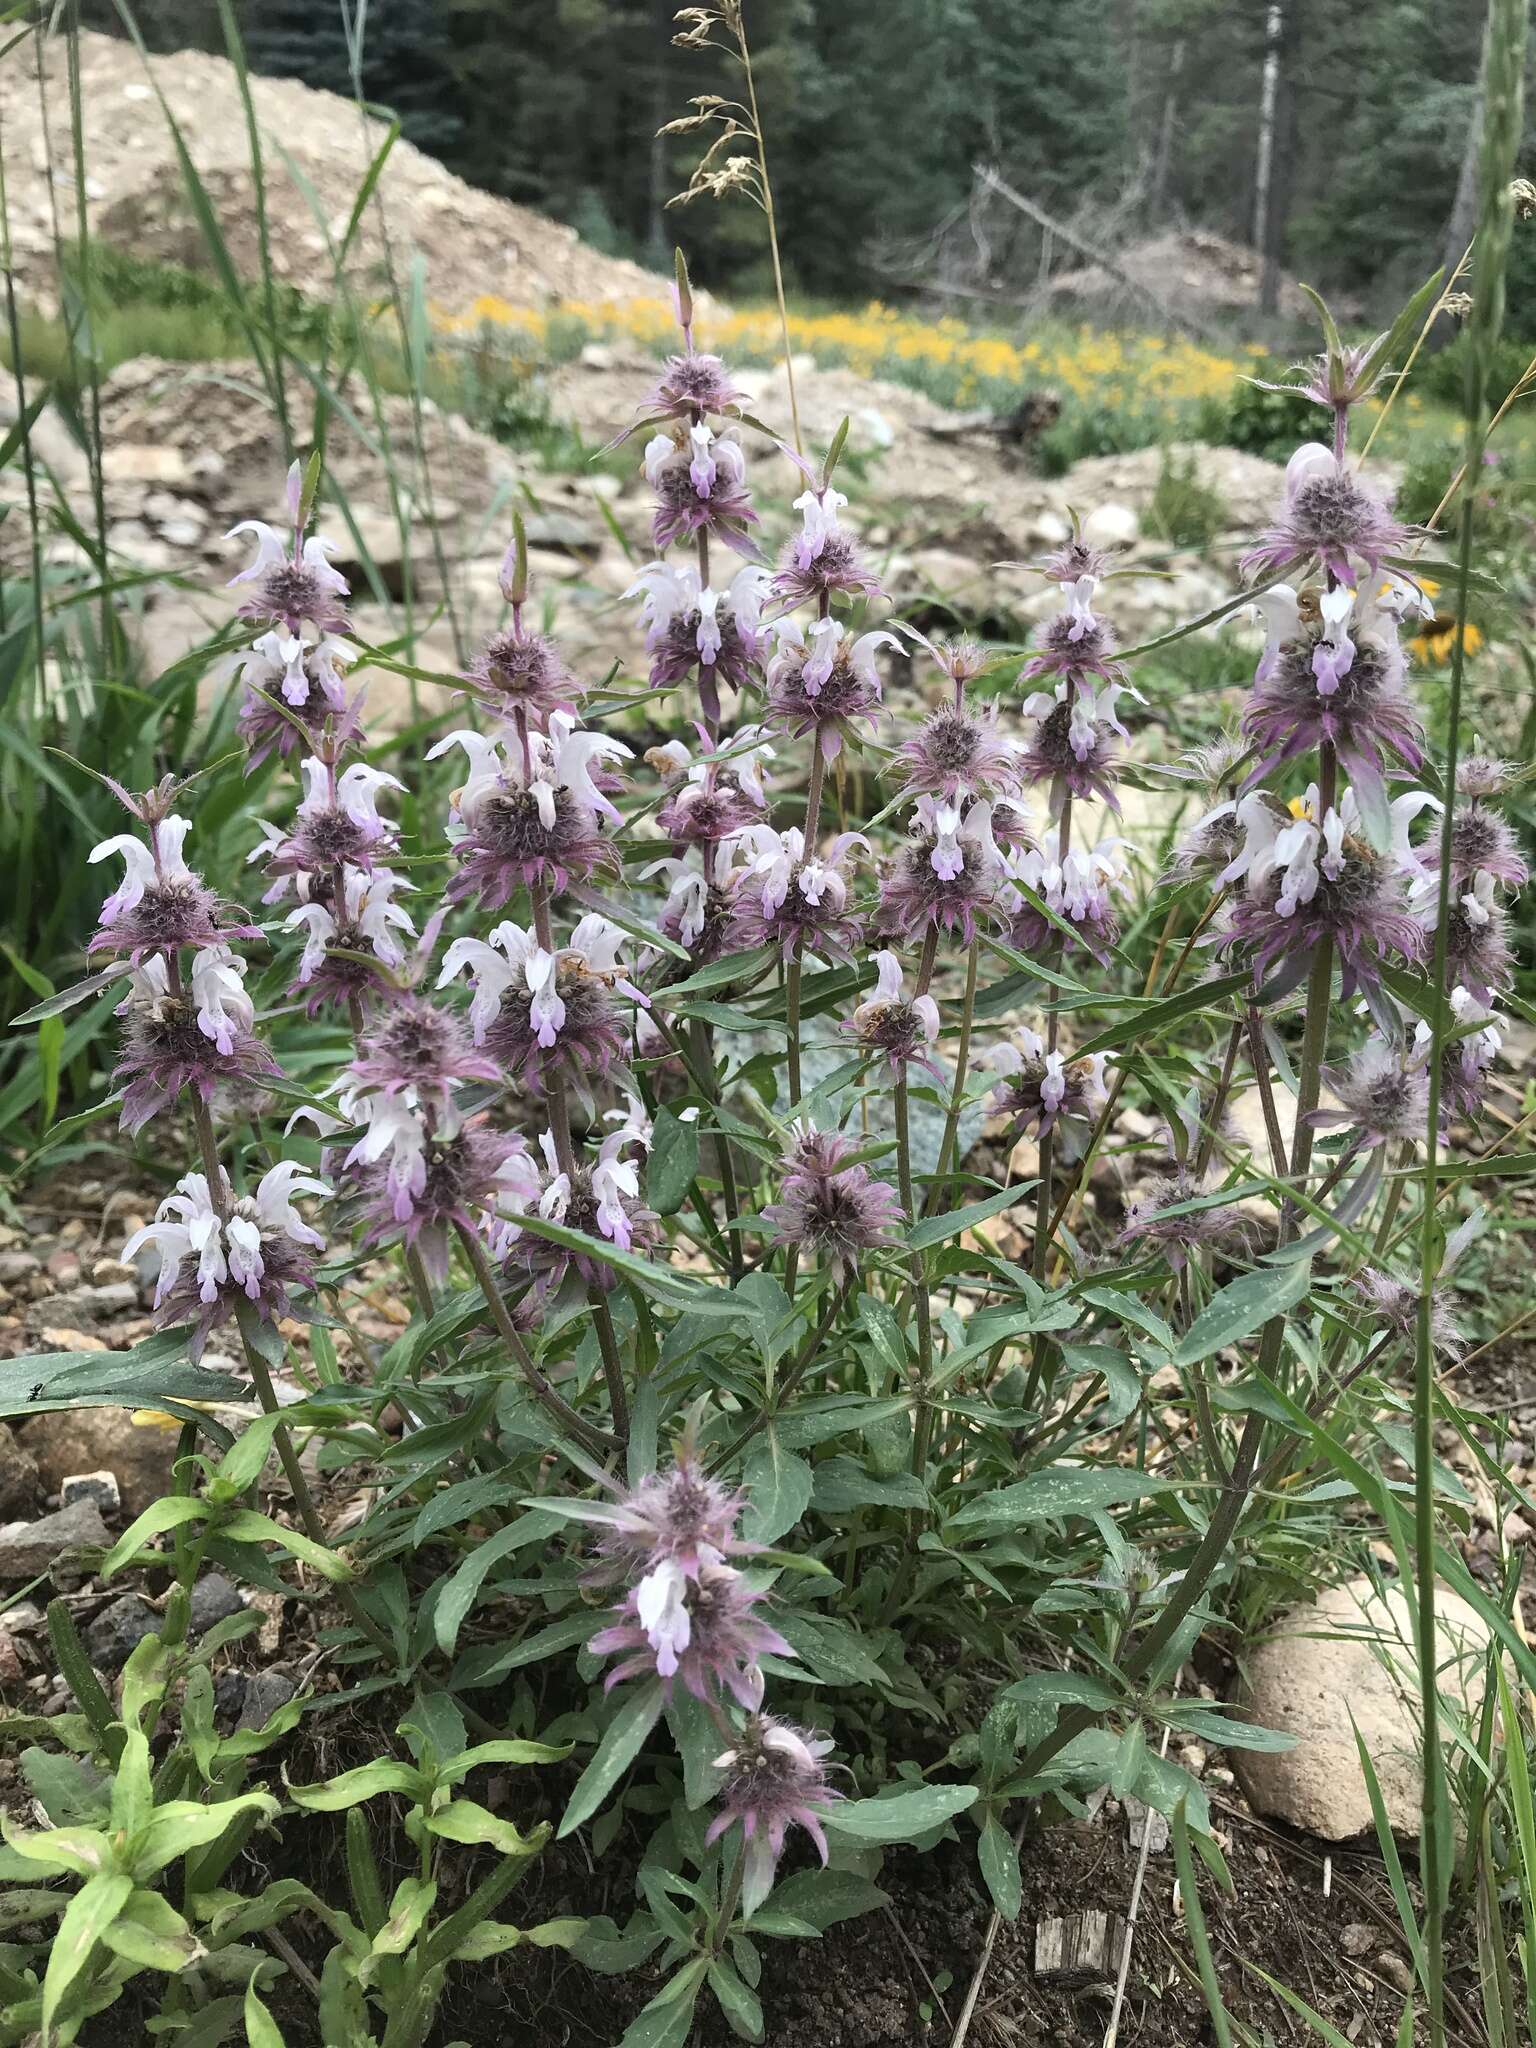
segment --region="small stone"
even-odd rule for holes
[[[78,1499],[93,1499],[104,1517],[117,1517],[121,1512],[121,1493],[115,1474],[106,1469],[70,1475],[64,1478],[60,1487],[60,1506],[67,1507]]]
[[[72,1551],[81,1548],[109,1548],[112,1539],[94,1500],[81,1500],[35,1521],[15,1523],[0,1530],[0,1579],[29,1579],[51,1570]]]
[[[92,1352],[105,1352],[110,1348],[105,1341],[98,1336],[67,1327],[45,1327],[39,1332],[42,1343],[55,1350],[65,1352],[87,1351]]]
[[[192,480],[186,456],[174,446],[120,442],[104,450],[101,465],[103,479],[108,482],[124,481],[181,487]]]
[[[195,1640],[221,1620],[243,1611],[244,1603],[236,1587],[220,1573],[206,1573],[197,1581],[190,1596],[188,1630],[189,1637]]]
[[[69,1327],[101,1322],[138,1309],[140,1296],[137,1284],[129,1282],[100,1286],[76,1286],[66,1293],[57,1293],[44,1299],[35,1313],[60,1326]]]
[[[102,1286],[126,1283],[137,1291],[137,1272],[135,1267],[115,1257],[105,1257],[95,1261],[90,1270],[90,1278],[93,1285]]]
[[[296,1687],[292,1680],[280,1672],[270,1671],[252,1675],[248,1680],[238,1723],[240,1729],[262,1729],[274,1714],[293,1697]]]
[[[1373,1959],[1373,1967],[1378,1975],[1404,1996],[1411,1996],[1415,1990],[1415,1979],[1413,1971],[1404,1959],[1391,1951],[1385,1951]]]
[[[140,1642],[158,1631],[162,1619],[149,1603],[137,1594],[125,1593],[99,1612],[83,1631],[82,1640],[92,1663],[99,1670],[109,1674],[119,1671]]]
[[[1126,1816],[1128,1844],[1132,1850],[1139,1851],[1146,1843],[1148,1855],[1159,1854],[1168,1848],[1170,1837],[1170,1828],[1166,1816],[1131,1795],[1123,1803]]]
[[[22,1251],[0,1252],[0,1284],[13,1285],[41,1271],[41,1262],[33,1253]]]
[[[1512,1547],[1530,1542],[1535,1532],[1520,1510],[1514,1510],[1505,1517],[1502,1526],[1502,1535],[1504,1543]]]
[[[1377,1929],[1366,1923],[1354,1922],[1346,1925],[1342,1933],[1341,1944],[1345,1953],[1352,1957],[1362,1956],[1370,1949],[1376,1938]]]
[[[0,1631],[17,1633],[40,1627],[45,1619],[42,1609],[33,1600],[22,1600],[9,1603],[0,1613]]]
[[[223,1722],[233,1722],[241,1714],[248,1687],[252,1682],[244,1673],[234,1670],[224,1670],[214,1678],[214,1707],[216,1716]]]

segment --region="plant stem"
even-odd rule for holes
[[[1238,1017],[1230,1026],[1228,1042],[1216,1089],[1209,1110],[1206,1115],[1194,1166],[1194,1178],[1198,1182],[1209,1168],[1221,1119],[1231,1090],[1237,1057],[1244,1033],[1243,1021]]]
[[[973,941],[968,951],[966,980],[962,1007],[955,1075],[938,1157],[936,1175],[925,1202],[924,1214],[931,1207],[942,1207],[944,1200],[941,1184],[948,1173],[957,1139],[968,1069],[978,975],[979,942]]]
[[[1130,1648],[1121,1665],[1122,1676],[1134,1684],[1151,1672],[1202,1596],[1226,1555],[1252,1492],[1266,1425],[1264,1416],[1256,1407],[1248,1414],[1232,1463],[1221,1478],[1219,1496],[1206,1531],[1150,1630]],[[1309,988],[1302,1067],[1298,1080],[1298,1117],[1289,1170],[1300,1178],[1310,1163],[1312,1130],[1302,1119],[1302,1106],[1316,1107],[1330,1011],[1332,948],[1324,945],[1314,963]],[[1033,1776],[1070,1741],[1096,1723],[1096,1710],[1084,1707],[1060,1715],[1054,1729],[1030,1750],[1019,1766],[1022,1776]],[[1286,1318],[1284,1312],[1271,1318],[1262,1331],[1256,1368],[1257,1377],[1274,1379],[1282,1354]],[[1262,1090],[1268,1088],[1268,1063],[1255,1010],[1248,1014]],[[1272,1100],[1267,1105],[1266,1123],[1279,1153],[1278,1170],[1285,1169]],[[1280,1237],[1284,1243],[1290,1235],[1294,1216],[1288,1204],[1281,1212]]]
[[[730,1141],[725,1132],[718,1129],[713,1135],[712,1147],[721,1184],[721,1194],[727,1228],[724,1234],[732,1280],[740,1279],[743,1267],[740,1233],[730,1227],[741,1211]],[[706,1099],[718,1117],[720,1109],[720,1097],[709,1028],[702,1019],[691,1019],[689,1032],[693,1056],[690,1065],[705,1086]]]
[[[933,1363],[931,1321],[923,1254],[915,1248],[908,1254],[913,1292],[918,1352],[915,1397],[913,1468],[920,1475],[925,1468],[933,1422],[929,1403]],[[900,1198],[909,1223],[916,1221],[909,1124],[907,1079],[904,1066],[894,1081],[894,1107]]]
[[[733,1865],[722,1894],[721,1904],[712,1940],[713,1953],[717,1956],[723,1952],[741,1895],[746,1857],[746,1844],[744,1838],[739,1845]]]
[[[617,1437],[581,1416],[546,1380],[514,1325],[479,1237],[466,1226],[460,1223],[455,1227],[463,1250],[483,1294],[497,1330],[536,1399],[562,1426],[589,1446],[607,1454],[623,1447]]]
[[[739,4],[735,12],[733,25],[741,59],[754,139],[756,143],[761,190],[760,196],[765,216],[776,302],[779,318],[789,399],[796,451],[803,454],[804,448],[798,407],[773,197],[749,47]]]
[[[788,1038],[787,1072],[791,1105],[798,1104],[802,1093],[800,1018],[801,952],[797,942],[786,972],[786,1014]],[[803,835],[804,856],[811,857],[816,847],[825,771],[825,763],[818,740],[813,736]]]
[[[737,1434],[711,1462],[708,1470],[711,1475],[723,1469],[768,1423],[790,1397],[813,1362],[851,1288],[850,1280],[833,1289],[832,1300],[821,1320],[807,1338],[771,1401],[766,1401],[753,1421]]]
[[[1283,1178],[1287,1171],[1286,1149],[1274,1099],[1268,1051],[1264,1041],[1261,1014],[1255,1006],[1250,1006],[1246,1020],[1250,1049],[1250,1059],[1259,1096],[1274,1178]]]
[[[1446,1843],[1445,1772],[1439,1729],[1434,1448],[1434,1373],[1433,1298],[1439,1259],[1437,1210],[1443,1054],[1443,1009],[1438,1003],[1430,1023],[1427,1124],[1419,1254],[1420,1295],[1416,1336],[1413,1406],[1414,1460],[1414,1558],[1421,1727],[1421,1850],[1424,1898],[1423,1942],[1427,1971],[1426,1990],[1432,2048],[1444,2043],[1444,1922],[1452,1846]],[[1446,715],[1447,733],[1437,903],[1430,985],[1438,993],[1446,990],[1450,887],[1467,611],[1476,495],[1468,488],[1461,500],[1456,623]],[[1468,453],[1463,471],[1474,474],[1484,439],[1485,357],[1474,349],[1469,381]],[[1497,26],[1497,8],[1490,20],[1490,49]]]
[[[622,1361],[608,1301],[600,1288],[593,1286],[589,1295],[601,1353],[614,1431],[621,1443],[627,1443],[629,1434],[629,1413]]]

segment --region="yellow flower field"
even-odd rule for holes
[[[856,312],[790,314],[789,329],[793,349],[864,374],[918,385],[946,403],[963,405],[995,401],[1008,390],[1047,384],[1071,398],[1105,407],[1172,412],[1191,403],[1230,396],[1244,366],[1235,354],[1222,354],[1185,340],[1075,328],[1053,328],[1024,343],[973,331],[957,319],[920,320],[875,302]],[[438,319],[440,330],[465,334],[500,331],[530,353],[545,354],[557,338],[579,330],[593,340],[630,340],[662,353],[676,342],[676,326],[669,303],[661,299],[564,305],[544,313],[487,294],[463,314]],[[742,361],[773,360],[781,349],[777,311],[770,306],[700,317],[696,331],[700,344]]]

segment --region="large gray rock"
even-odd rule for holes
[[[37,1521],[16,1523],[0,1529],[0,1579],[29,1579],[51,1570],[69,1552],[81,1547],[107,1549],[113,1540],[93,1500],[79,1500]]]
[[[1410,1840],[1419,1834],[1420,1748],[1417,1669],[1408,1596],[1396,1587],[1383,1591],[1365,1576],[1323,1592],[1315,1604],[1289,1610],[1251,1651],[1246,1661],[1245,1705],[1250,1719],[1296,1738],[1295,1748],[1276,1754],[1234,1750],[1232,1759],[1245,1794],[1257,1812],[1280,1819],[1330,1841],[1344,1841],[1373,1831],[1372,1809],[1354,1738],[1356,1727],[1370,1755],[1393,1831]],[[1437,1592],[1437,1664],[1441,1694],[1461,1698],[1474,1719],[1482,1696],[1489,1631],[1474,1607],[1442,1587]]]

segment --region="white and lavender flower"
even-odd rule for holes
[[[329,557],[337,552],[336,544],[316,534],[306,538],[301,523],[303,483],[300,465],[295,461],[288,474],[285,494],[291,529],[290,543],[263,521],[240,521],[225,537],[231,540],[250,533],[257,541],[253,562],[231,579],[231,586],[252,586],[238,610],[240,617],[283,630],[289,639],[302,637],[307,627],[314,637],[346,632],[350,623],[344,606],[350,590],[344,578],[330,564]]]
[[[851,640],[839,620],[818,617],[805,629],[792,617],[778,621],[776,651],[766,670],[767,725],[791,737],[811,737],[826,761],[836,758],[844,744],[857,745],[860,726],[875,727],[884,689],[876,657],[881,646],[901,650],[901,641],[886,629],[875,629]]]
[[[216,1201],[205,1174],[189,1173],[161,1203],[153,1221],[127,1239],[121,1256],[128,1261],[150,1244],[158,1250],[161,1262],[155,1297],[155,1319],[164,1328],[190,1323],[189,1352],[198,1358],[211,1331],[249,1303],[263,1320],[274,1321],[291,1313],[290,1291],[313,1285],[313,1253],[324,1248],[323,1237],[303,1220],[293,1201],[300,1195],[328,1195],[328,1186],[285,1159],[266,1171],[252,1195],[236,1197],[225,1174]]]
[[[768,1715],[753,1714],[728,1748],[713,1761],[725,1774],[720,1793],[720,1809],[705,1834],[707,1844],[740,1824],[745,1846],[741,1907],[748,1918],[762,1905],[771,1891],[789,1827],[798,1825],[810,1835],[824,1865],[829,1853],[822,1822],[842,1795],[829,1786],[825,1759],[834,1746],[832,1742]]]
[[[1295,986],[1306,976],[1316,947],[1327,939],[1334,945],[1346,998],[1357,986],[1370,990],[1379,983],[1381,963],[1394,955],[1414,963],[1425,957],[1424,925],[1411,913],[1408,878],[1422,875],[1424,864],[1408,838],[1413,819],[1435,800],[1422,792],[1409,792],[1390,803],[1391,846],[1380,852],[1367,839],[1351,789],[1319,818],[1316,787],[1287,809],[1260,791],[1244,798],[1238,807],[1245,833],[1242,851],[1223,873],[1222,881],[1244,880],[1244,890],[1233,909],[1223,944],[1243,948],[1261,982],[1282,960],[1284,985]]]
[[[726,938],[731,948],[748,949],[767,944],[777,945],[787,959],[798,951],[838,961],[850,958],[859,941],[861,925],[850,909],[850,892],[843,866],[853,848],[867,849],[868,842],[861,833],[838,834],[824,854],[807,854],[802,833],[796,826],[777,834],[764,825],[744,831],[733,844],[747,863],[731,886],[732,919]]]
[[[533,931],[505,922],[492,929],[486,941],[462,936],[448,947],[438,982],[440,988],[467,971],[473,990],[469,1016],[475,1043],[492,1056],[492,1073],[499,1067],[544,1094],[560,1079],[575,1084],[584,1094],[626,1057],[628,1033],[613,991],[646,1008],[650,999],[629,978],[620,954],[627,940],[622,930],[600,914],[589,913],[579,921],[566,944],[551,952],[542,947]]]
[[[1026,1132],[1041,1137],[1059,1128],[1074,1142],[1091,1124],[1108,1099],[1105,1078],[1107,1055],[1100,1053],[1074,1057],[1048,1045],[1046,1039],[1029,1026],[1016,1027],[1007,1039],[983,1051],[977,1063],[1000,1077],[987,1102],[990,1112],[1008,1119],[1012,1137]]]
[[[516,888],[545,884],[559,893],[599,872],[616,873],[619,860],[601,827],[621,820],[607,793],[608,765],[629,758],[630,748],[611,737],[582,728],[573,716],[552,713],[546,731],[510,735],[505,746],[466,728],[449,734],[429,751],[429,760],[458,746],[470,762],[466,783],[453,794],[449,830],[461,866],[447,893],[454,902],[473,896],[484,910],[500,908]]]
[[[790,609],[815,602],[823,613],[833,597],[868,597],[880,594],[879,581],[864,560],[855,536],[841,523],[838,515],[848,502],[846,496],[828,483],[819,484],[804,464],[808,487],[794,502],[794,509],[802,515],[802,530],[786,543],[772,587],[775,598]]]
[[[1319,565],[1339,583],[1353,585],[1361,567],[1378,576],[1387,558],[1402,553],[1414,536],[1332,450],[1320,443],[1307,443],[1295,452],[1287,465],[1284,508],[1276,522],[1242,558],[1242,573],[1252,580],[1280,576],[1297,567]]]
[[[739,569],[723,589],[704,586],[694,565],[656,562],[646,567],[624,593],[625,598],[641,597],[652,688],[669,689],[692,674],[698,677],[701,707],[707,720],[719,720],[721,686],[740,690],[755,682],[769,644],[761,613],[768,586],[768,572],[750,563]]]
[[[659,1678],[668,1694],[676,1678],[695,1699],[710,1704],[724,1691],[750,1712],[760,1706],[765,1685],[758,1661],[764,1656],[794,1657],[790,1644],[755,1611],[769,1598],[729,1565],[705,1563],[691,1576],[676,1562],[660,1562],[627,1592],[616,1622],[592,1637],[588,1647],[595,1656],[620,1658],[605,1680],[605,1691],[634,1677]]]
[[[1485,1001],[1461,984],[1453,987],[1449,1000],[1455,1031],[1441,1045],[1441,1096],[1445,1115],[1475,1119],[1483,1108],[1490,1073],[1503,1045],[1504,1019]],[[1414,1055],[1421,1063],[1428,1060],[1433,1040],[1431,1028],[1422,1021],[1415,1026]]]
[[[1061,925],[1070,927],[1071,943],[1081,944],[1099,960],[1107,959],[1118,930],[1113,894],[1129,875],[1123,841],[1114,837],[1103,837],[1091,847],[1069,845],[1063,853],[1061,826],[1052,826],[1040,834],[1036,842],[1007,854],[1004,900],[1010,910],[1009,942],[1020,951],[1035,955],[1062,940]],[[1038,907],[1020,892],[1028,889],[1046,908]]]
[[[224,946],[215,944],[192,954],[189,987],[183,984],[176,956],[152,955],[133,969],[127,994],[115,1012],[124,1022],[124,1042],[113,1079],[125,1091],[120,1120],[122,1129],[134,1134],[153,1117],[175,1107],[189,1088],[208,1104],[220,1095],[246,1103],[259,1095],[263,1081],[280,1076],[280,1066],[254,1032],[254,1007],[244,988],[245,963]]]
[[[953,932],[968,946],[974,941],[979,922],[995,922],[1000,913],[1000,891],[1006,877],[1003,859],[992,833],[992,804],[980,798],[963,809],[925,794],[916,798],[905,844],[889,865],[880,887],[879,921],[882,928],[912,941],[924,939],[931,932]]]
[[[1021,709],[1035,724],[1018,760],[1022,782],[1048,785],[1048,810],[1052,819],[1061,816],[1066,797],[1097,797],[1118,813],[1120,807],[1115,787],[1119,760],[1118,738],[1127,738],[1126,729],[1117,716],[1116,703],[1121,694],[1141,695],[1121,683],[1061,679],[1052,692],[1032,692]]]
[[[734,428],[727,426],[717,433],[698,418],[682,420],[655,435],[646,446],[643,466],[646,479],[658,499],[652,521],[652,544],[660,551],[678,541],[693,541],[702,535],[718,539],[738,554],[750,556],[756,551],[749,530],[758,523],[747,483],[745,454]]]
[[[329,726],[333,743],[354,740],[359,734],[360,700],[349,703],[345,672],[360,652],[353,643],[333,633],[317,634],[311,627],[295,634],[277,626],[258,638],[249,649],[231,658],[228,669],[244,687],[237,730],[249,749],[252,768],[274,751],[285,758],[304,742],[314,749]]]
[[[413,886],[386,866],[367,870],[344,865],[341,871],[341,901],[338,906],[335,870],[294,878],[302,900],[285,921],[285,929],[303,929],[305,939],[291,993],[304,993],[308,1013],[313,1017],[329,1003],[343,1008],[366,997],[376,997],[395,986],[391,972],[404,965],[405,955],[400,936],[415,938],[415,925],[408,911],[393,901],[394,893]]]
[[[343,1162],[361,1205],[364,1243],[382,1243],[401,1236],[408,1249],[420,1252],[429,1275],[439,1283],[447,1277],[449,1232],[457,1226],[479,1234],[508,1204],[535,1199],[540,1183],[523,1137],[460,1120],[454,1113],[442,1118],[415,1099],[413,1089],[391,1094],[352,1086],[340,1096],[341,1111],[364,1129]]]
[[[705,726],[698,726],[702,752],[696,758],[680,740],[649,750],[646,759],[667,782],[667,794],[657,813],[658,826],[678,848],[716,843],[730,838],[765,819],[768,807],[764,765],[775,754],[761,727],[747,725],[716,745]]]
[[[1066,678],[1071,682],[1095,678],[1107,683],[1124,683],[1124,672],[1114,658],[1117,637],[1111,623],[1093,610],[1098,579],[1086,572],[1069,582],[1061,581],[1062,609],[1045,624],[1038,638],[1037,650],[1021,671],[1022,680]]]
[[[265,825],[266,840],[249,858],[264,860],[268,874],[280,883],[285,877],[351,867],[367,874],[398,850],[394,827],[378,810],[379,798],[386,789],[404,791],[405,785],[396,777],[359,761],[339,770],[334,748],[326,758],[308,756],[301,765],[305,794],[296,809],[293,829],[286,834]]]
[[[836,1277],[845,1278],[856,1272],[865,1254],[896,1244],[893,1229],[905,1216],[895,1187],[873,1177],[866,1165],[849,1159],[851,1148],[840,1138],[808,1128],[798,1135],[787,1159],[777,1201],[763,1209],[763,1219],[772,1226],[774,1245],[822,1255]]]
[[[633,1120],[602,1139],[593,1162],[578,1158],[569,1172],[561,1166],[552,1133],[545,1131],[539,1139],[546,1169],[530,1200],[519,1203],[520,1214],[531,1211],[595,1241],[642,1255],[662,1241],[661,1220],[642,1203],[638,1161],[627,1148],[646,1145],[643,1133]],[[518,1212],[503,1207],[503,1220],[495,1238],[495,1250],[510,1270],[531,1275],[541,1296],[554,1290],[573,1271],[584,1290],[609,1290],[618,1282],[614,1267],[601,1256],[569,1248],[520,1227]]]
[[[864,1050],[883,1059],[894,1076],[900,1077],[912,1061],[926,1068],[937,1080],[944,1078],[932,1055],[940,1030],[940,1015],[934,998],[926,993],[906,997],[900,960],[892,951],[876,951],[877,982],[874,993],[857,1006],[852,1016],[839,1027]]]
[[[1335,749],[1341,767],[1354,784],[1384,799],[1386,773],[1390,762],[1416,772],[1422,765],[1423,722],[1405,686],[1405,668],[1393,613],[1365,591],[1343,585],[1305,594],[1294,635],[1275,646],[1261,667],[1244,719],[1244,731],[1253,742],[1257,756],[1247,784],[1251,788],[1288,763],[1325,745]]]
[[[129,835],[119,835],[97,844],[87,857],[93,863],[114,855],[124,860],[124,878],[103,903],[89,951],[115,953],[136,963],[153,952],[173,952],[182,947],[213,948],[234,937],[255,939],[261,935],[250,924],[226,920],[214,892],[185,862],[183,850],[190,828],[189,820],[168,812],[152,799],[133,799],[123,793],[123,799],[148,827],[149,845]]]

